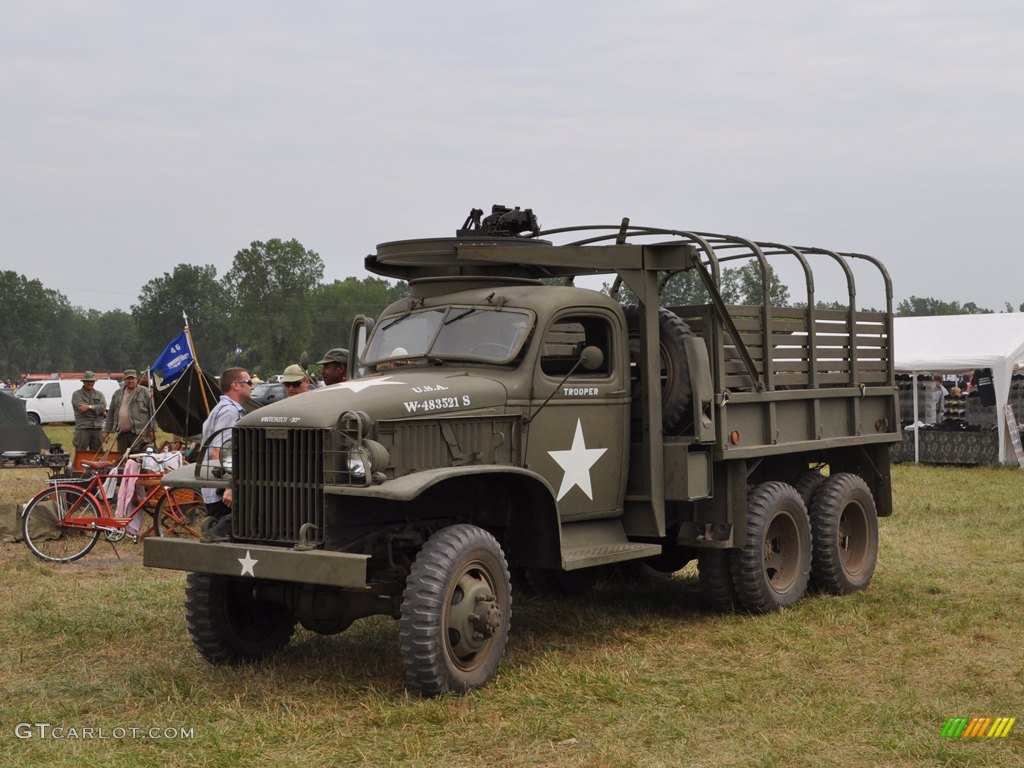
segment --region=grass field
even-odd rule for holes
[[[604,582],[585,600],[520,599],[516,602],[512,637],[499,676],[488,688],[464,697],[421,700],[403,689],[396,623],[381,617],[358,622],[342,636],[322,637],[299,629],[289,648],[265,663],[227,669],[210,667],[193,650],[184,624],[182,574],[141,568],[138,546],[122,545],[119,560],[106,544],[79,563],[55,568],[35,560],[23,545],[0,545],[0,633],[8,649],[0,659],[0,766],[257,766],[261,765],[506,766],[1024,766],[1024,471],[900,466],[894,470],[896,513],[881,522],[882,548],[874,582],[865,593],[843,598],[812,596],[783,613],[766,616],[717,615],[706,610],[690,569],[666,583],[639,587]],[[941,739],[946,719],[958,716],[1021,717],[1007,738]],[[1,470],[0,501],[25,500],[25,485],[39,484],[44,471]],[[45,738],[24,722],[79,729],[79,738]],[[185,738],[140,738],[152,728],[185,730]]]

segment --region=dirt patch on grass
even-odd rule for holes
[[[57,564],[47,563],[34,556],[23,542],[0,544],[0,566],[4,569],[26,563],[35,563],[63,571],[82,570],[98,570],[125,567],[142,567],[142,543],[134,544],[126,541],[116,545],[116,550],[108,543],[101,540],[90,553],[79,560],[69,564]]]

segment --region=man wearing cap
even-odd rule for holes
[[[321,372],[325,385],[329,386],[335,384],[343,382],[347,379],[348,350],[341,348],[333,348],[324,355],[323,359],[315,364],[323,366]]]
[[[305,370],[298,363],[287,366],[282,376],[282,382],[285,388],[285,396],[289,397],[306,392],[313,388],[311,379]]]
[[[143,443],[140,438],[149,443],[155,442],[155,434],[151,426],[153,411],[149,388],[138,386],[138,375],[134,369],[124,370],[124,384],[112,397],[110,407],[106,417],[102,438],[104,442],[111,431],[117,433],[117,449],[122,453],[134,447],[142,448]]]
[[[103,441],[102,430],[104,417],[106,413],[106,403],[105,396],[95,388],[96,377],[92,371],[85,371],[82,380],[82,388],[73,393],[71,401],[75,419],[73,445],[76,450],[100,451]]]

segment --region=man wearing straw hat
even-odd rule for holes
[[[92,371],[85,371],[82,380],[82,388],[73,393],[71,402],[75,420],[75,425],[72,443],[75,449],[95,452],[101,449],[103,441],[102,431],[107,402],[104,395],[95,388],[96,377]]]

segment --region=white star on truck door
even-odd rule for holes
[[[578,418],[572,446],[569,450],[548,451],[549,455],[562,467],[564,473],[561,485],[558,492],[556,501],[560,501],[573,487],[578,487],[593,501],[590,471],[593,466],[606,451],[606,448],[586,448],[581,421]]]

